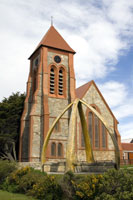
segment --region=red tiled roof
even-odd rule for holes
[[[83,85],[76,89],[76,97],[81,99],[85,94],[89,88],[92,82],[92,81],[89,82]]]
[[[100,91],[93,80],[83,85],[76,89],[76,97],[80,99],[82,99],[88,90],[91,85],[93,84],[97,90],[99,94],[103,100],[105,104],[114,118],[117,122],[118,123],[117,119],[115,117],[110,108],[106,102]]]
[[[126,151],[130,150],[128,151],[133,151],[133,143],[121,143],[123,151],[124,150],[128,150]]]
[[[70,52],[75,53],[75,52],[67,43],[63,38],[54,27],[55,26],[51,26],[47,32],[44,36],[41,41],[38,45],[34,52],[33,53],[38,49],[41,45],[54,48]],[[30,56],[31,57],[33,54]]]

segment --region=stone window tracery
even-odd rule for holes
[[[91,110],[87,109],[86,115],[87,119],[88,133],[90,137],[90,139],[92,146],[93,149],[98,149],[96,150],[103,149],[107,149],[107,131],[104,125],[98,118]],[[85,147],[84,139],[82,131],[82,126],[81,128],[81,147]],[[93,105],[92,107],[98,111],[100,114],[100,111],[98,107]]]

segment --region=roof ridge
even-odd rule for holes
[[[33,54],[39,49],[41,45],[44,46],[52,48],[61,50],[69,52],[74,54],[76,53],[69,45],[61,35],[55,28],[52,24],[50,27],[39,43],[34,51],[29,58],[30,59]]]
[[[112,111],[107,103],[99,89],[94,81],[95,80],[91,80],[91,81],[83,85],[76,89],[76,97],[81,98],[79,99],[83,98],[89,88],[93,83],[97,91],[101,97],[107,107],[114,118],[117,122],[118,124],[118,122]]]
[[[77,89],[84,86],[85,85],[86,85],[93,81],[92,79],[91,81],[89,81],[86,83],[85,83],[77,88],[75,89]]]
[[[78,98],[82,98],[85,94],[89,88],[93,81],[94,80],[92,80],[88,82],[83,85],[79,86],[81,87],[76,88],[76,95]]]

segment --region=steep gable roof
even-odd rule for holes
[[[90,80],[90,82],[88,82],[85,84],[76,89],[76,97],[80,99],[83,98],[83,97],[88,90],[91,85],[92,80],[91,82]]]
[[[40,42],[35,50],[30,57],[31,57],[40,46],[52,47],[53,48],[62,50],[73,53],[76,53],[67,43],[63,38],[54,27],[55,26],[51,26]]]
[[[106,102],[100,91],[93,80],[83,85],[76,89],[76,97],[82,99],[85,95],[89,89],[92,84],[94,85],[97,91],[101,97],[105,104],[108,109],[113,117],[117,122],[118,123],[117,119],[115,117],[110,108]]]

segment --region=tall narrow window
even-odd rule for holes
[[[58,146],[58,155],[60,158],[63,154],[63,147],[61,143],[59,143]]]
[[[58,93],[59,95],[63,95],[63,70],[61,68],[59,71],[59,76],[58,89]]]
[[[54,68],[51,68],[50,73],[50,92],[51,94],[55,94],[55,72]]]
[[[88,130],[90,137],[91,142],[93,145],[93,129],[92,118],[93,120],[92,115],[93,117],[92,112],[89,112],[88,119],[88,123],[89,125]]]
[[[51,156],[56,156],[56,144],[53,142],[51,145]]]
[[[98,148],[99,148],[99,120],[95,114],[94,118],[95,118],[94,122],[95,120],[95,147]]]
[[[106,148],[107,144],[106,143],[106,137],[107,137],[106,133],[106,129],[103,123],[102,126],[102,148]]]

